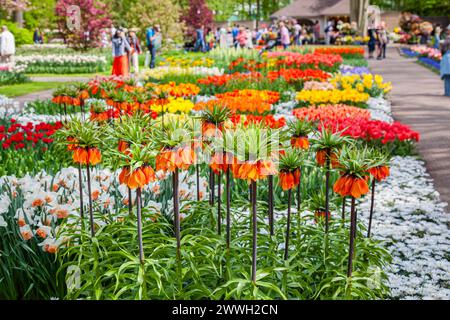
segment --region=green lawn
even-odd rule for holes
[[[15,97],[24,95],[35,92],[43,91],[56,88],[62,85],[68,83],[54,82],[28,82],[30,83],[17,84],[13,85],[1,86],[0,89],[0,95],[4,95],[8,97]]]
[[[77,78],[75,77],[86,78],[92,78],[96,76],[102,76],[109,75],[112,73],[109,71],[104,71],[106,72],[93,73],[89,73],[69,74],[25,74],[29,77],[47,77],[51,78],[58,77],[72,77]]]

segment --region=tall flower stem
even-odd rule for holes
[[[371,201],[370,211],[369,220],[367,237],[370,238],[371,236],[371,230],[373,214],[374,209],[375,193],[375,187],[376,183],[375,179],[373,179],[372,184]]]
[[[90,222],[91,236],[93,237],[95,236],[94,223],[93,211],[92,200],[91,186],[90,171],[90,166],[88,161],[87,163],[87,168],[86,166],[87,172],[87,182],[88,190],[89,208]]]
[[[347,276],[350,277],[352,276],[353,266],[354,249],[354,245],[355,237],[354,236],[356,228],[356,214],[355,203],[355,199],[353,196],[351,199],[351,216],[350,223],[349,244],[349,248],[348,263]]]
[[[230,248],[231,236],[231,221],[230,208],[231,196],[230,175],[230,169],[228,166],[228,170],[226,172],[226,187],[227,191],[226,208],[226,240],[228,250]]]
[[[299,183],[297,187],[297,209],[298,215],[300,218],[301,206],[301,176],[300,174]]]
[[[84,107],[85,103],[84,99],[81,99],[80,102],[80,106],[82,117],[83,122],[85,119]]]
[[[289,240],[290,234],[291,214],[291,201],[292,191],[290,188],[288,191],[288,209],[287,213],[288,213],[287,219],[286,234],[285,245],[284,260],[286,260],[288,259],[289,251]]]
[[[270,235],[273,236],[274,234],[274,220],[273,201],[273,175],[269,175],[268,178],[268,207],[269,219],[269,223]]]
[[[218,222],[217,220],[218,235],[221,235],[222,214],[221,209],[221,181],[222,177],[220,172],[218,175],[218,180],[217,182],[218,186],[217,205],[217,216]]]
[[[342,217],[342,221],[345,221],[345,217],[346,201],[346,197],[344,196],[342,200],[342,211],[341,213]]]
[[[199,170],[199,165],[197,162],[196,167],[196,187],[197,197],[197,201],[200,201],[200,187]]]
[[[82,222],[84,218],[84,206],[83,195],[82,178],[82,170],[81,165],[79,162],[78,168],[79,184],[80,202],[80,215]]]
[[[132,198],[132,193],[131,188],[128,187],[128,202],[129,216],[131,217],[133,216],[132,207],[133,209]]]
[[[326,159],[326,168],[325,166],[326,174],[325,172],[326,177],[325,186],[325,213],[326,211],[325,218],[325,232],[328,233],[329,227],[329,218],[328,214],[329,210],[329,190],[330,170],[330,159],[329,152],[327,152]]]
[[[136,190],[136,201],[137,221],[138,234],[139,250],[139,258],[142,265],[144,262],[143,239],[142,241],[142,215],[141,210],[142,212],[141,199],[141,189],[139,186]]]
[[[173,174],[173,200],[174,222],[175,234],[177,245],[177,256],[180,260],[181,255],[180,248],[181,250],[180,228],[179,203],[179,175],[178,168],[176,168]]]
[[[256,206],[257,194],[257,188],[256,181],[252,181],[251,186],[252,186],[251,190],[252,216],[252,234],[253,238],[252,245],[252,280],[255,285],[256,282],[256,276],[257,248],[257,210]]]
[[[215,175],[212,169],[210,167],[210,205],[212,206],[214,205],[215,195],[214,196],[215,190],[215,179],[214,175]]]

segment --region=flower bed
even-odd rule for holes
[[[199,83],[195,69],[164,68],[157,84],[150,81],[142,86],[132,80],[112,77],[98,78],[89,83],[66,86],[56,91],[52,102],[29,104],[24,114],[14,115],[14,120],[39,110],[43,117],[61,117],[63,123],[37,125],[20,121],[4,138],[13,149],[20,142],[18,131],[32,131],[31,140],[44,129],[49,148],[56,148],[44,162],[46,171],[17,178],[12,176],[0,178],[0,235],[3,240],[3,251],[19,248],[4,264],[15,272],[0,274],[9,285],[0,291],[0,297],[24,298],[113,299],[367,299],[408,298],[426,276],[427,270],[418,277],[404,260],[402,245],[394,236],[401,224],[388,225],[389,214],[401,218],[403,210],[395,204],[391,212],[387,200],[414,194],[414,178],[399,179],[399,175],[416,170],[423,176],[420,165],[412,169],[410,158],[392,156],[409,154],[420,134],[391,119],[389,103],[384,99],[390,87],[378,76],[362,70],[342,67],[343,75],[338,71],[343,59],[336,55],[324,55],[275,52],[255,61],[252,54],[242,53],[240,65],[258,69],[255,73],[206,74]],[[69,275],[66,267],[79,268],[81,286],[68,289],[59,287]],[[440,286],[445,273],[439,272],[425,291],[431,292]],[[368,213],[373,203],[372,237],[367,237]],[[262,89],[256,80],[267,77],[272,89]],[[185,76],[186,82],[167,81],[173,73]],[[28,164],[28,173],[39,168],[39,161]],[[234,81],[244,87],[231,90],[226,86]],[[12,266],[27,265],[28,274]],[[292,86],[300,78],[305,89]],[[376,185],[377,192],[370,198],[370,188]],[[414,248],[415,234],[407,246]],[[209,95],[204,95],[202,86],[208,86]],[[412,280],[411,290],[402,282]],[[433,189],[419,181],[425,191]],[[50,162],[61,165],[54,171]],[[435,249],[437,260],[443,251]],[[404,190],[398,186],[409,180]],[[36,284],[28,292],[21,289]]]
[[[25,69],[25,72],[30,73],[45,73],[58,74],[81,73],[92,73],[105,71],[107,66],[107,61],[104,56],[84,55],[65,55],[62,54],[58,55],[38,55],[16,56],[15,59],[15,63]]]

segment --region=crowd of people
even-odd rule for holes
[[[321,26],[318,20],[313,25],[300,24],[296,19],[287,19],[268,25],[263,23],[257,28],[252,29],[248,27],[235,24],[233,26],[216,28],[207,28],[203,25],[195,30],[195,45],[191,48],[195,51],[206,52],[217,47],[224,48],[253,48],[256,46],[262,46],[268,49],[279,45],[286,48],[290,45],[300,45],[320,43],[321,39]],[[332,30],[329,28],[322,31],[328,33],[331,39]]]
[[[113,63],[112,74],[119,76],[127,76],[133,71],[136,76],[139,72],[139,56],[143,51],[138,37],[135,31],[131,30],[127,32],[123,29],[119,28],[119,29],[112,27],[112,39],[111,41],[112,45]],[[149,27],[146,31],[146,46],[148,50],[147,53],[148,58],[145,64],[151,68],[155,68],[155,62],[157,50],[160,45],[161,39],[161,31],[160,27],[157,23],[155,26]]]

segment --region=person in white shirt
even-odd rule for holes
[[[15,40],[14,35],[10,32],[6,26],[2,26],[2,31],[0,35],[0,61],[4,63],[9,63],[13,62],[13,58],[15,53]]]
[[[300,40],[300,39],[302,32],[302,28],[300,24],[295,20],[294,31],[294,44],[296,45],[300,45],[303,43]]]

